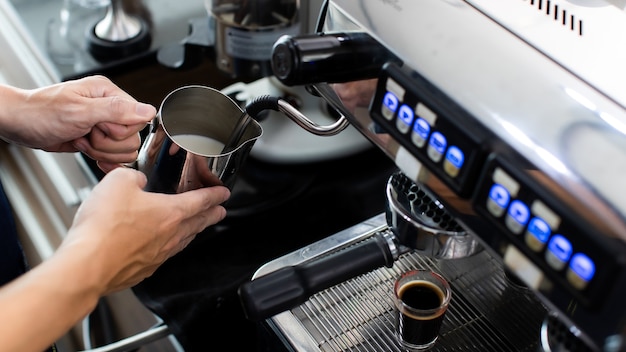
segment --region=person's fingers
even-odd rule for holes
[[[101,122],[109,122],[124,125],[132,125],[149,122],[156,114],[156,110],[152,105],[138,102],[129,94],[123,90],[106,77],[99,75],[94,75],[74,81],[70,81],[60,87],[68,87],[74,91],[74,95],[81,97],[78,101],[74,101],[75,105],[83,109],[88,108],[89,113],[82,117],[90,122],[92,126]]]
[[[94,128],[98,128],[109,138],[115,141],[119,141],[135,135],[146,127],[146,123],[142,123],[131,125],[123,125],[115,123],[106,122],[102,122],[97,124]]]
[[[126,152],[110,153],[103,152],[99,150],[92,148],[89,143],[81,139],[74,142],[76,149],[80,151],[92,159],[99,162],[113,164],[122,164],[131,163],[137,160],[138,156],[138,151],[135,149]]]
[[[178,197],[184,213],[189,215],[189,218],[196,219],[196,223],[190,225],[194,229],[193,233],[197,233],[203,230],[210,225],[221,221],[226,215],[226,209],[219,204],[224,203],[230,196],[230,190],[223,186],[215,186],[213,187],[207,187],[180,193]],[[197,218],[196,215],[202,215]]]
[[[101,75],[93,75],[76,80],[80,82],[78,86],[81,95],[86,97],[93,98],[112,96],[119,96],[133,101],[135,100],[132,96],[112,82],[108,77]]]
[[[206,187],[191,191],[186,192],[181,194],[181,197],[184,197],[184,203],[189,205],[190,209],[199,209],[201,211],[223,203],[230,197],[230,191],[227,187],[221,186],[214,186],[212,187]]]
[[[119,167],[126,167],[121,163],[113,163],[102,161],[96,161],[97,166],[105,173],[108,173]]]
[[[112,139],[109,134],[106,133],[101,129],[97,127],[92,129],[92,131],[89,136],[89,140],[91,147],[104,153],[124,153],[136,151],[138,150],[141,144],[141,139],[138,132],[131,134],[123,139]]]
[[[138,132],[134,133],[122,140],[112,140],[102,129],[95,127],[87,136],[76,139],[72,143],[74,148],[84,153],[95,160],[111,163],[126,163],[135,161],[138,155],[138,150],[141,145],[141,139]]]
[[[126,168],[120,167],[122,168],[117,168],[108,174],[106,178],[123,177],[128,177],[132,178],[138,187],[138,188],[143,189],[147,183],[147,178],[145,174],[139,171],[135,170],[131,168]]]
[[[92,125],[104,122],[114,123],[121,125],[131,125],[144,124],[152,120],[156,114],[156,109],[152,106],[148,104],[142,103],[120,96],[105,96],[107,97],[89,98],[90,112],[89,116],[87,117]]]

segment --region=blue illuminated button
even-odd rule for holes
[[[514,200],[510,205],[507,214],[505,218],[505,224],[509,230],[515,234],[521,234],[530,217],[530,212],[528,206],[519,200]]]
[[[412,142],[418,147],[423,147],[428,139],[430,133],[431,127],[428,121],[422,118],[417,118],[413,127]]]
[[[455,146],[450,146],[446,154],[444,161],[444,170],[448,175],[452,177],[456,177],[459,173],[464,163],[464,154],[462,150]]]
[[[509,205],[510,197],[510,193],[506,188],[499,184],[493,184],[489,192],[489,195],[487,201],[486,208],[492,215],[496,217],[500,217],[504,212]]]
[[[549,238],[551,233],[551,228],[542,218],[535,217],[530,220],[525,236],[525,241],[529,248],[536,252],[540,252],[544,249],[545,245]]]
[[[392,119],[398,107],[399,101],[397,97],[391,92],[387,92],[383,98],[381,109],[381,114],[388,120]]]
[[[413,122],[414,118],[414,112],[412,108],[405,104],[404,104],[399,107],[398,114],[396,125],[396,127],[400,132],[405,133],[409,131]]]
[[[576,288],[580,290],[584,289],[594,276],[596,268],[594,262],[586,255],[582,253],[578,253],[572,256],[566,276],[569,283]]]
[[[428,146],[427,150],[427,154],[431,160],[435,162],[439,162],[442,158],[446,149],[447,145],[447,140],[445,136],[439,132],[433,132],[430,137]]]
[[[563,236],[558,234],[553,236],[550,240],[548,244],[548,249],[545,256],[546,261],[550,266],[556,270],[560,270],[564,268],[572,253],[572,246],[569,240]]]

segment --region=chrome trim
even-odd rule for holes
[[[160,325],[132,336],[110,344],[105,346],[98,347],[93,349],[81,351],[82,352],[122,352],[132,350],[154,341],[164,338],[171,334],[168,325]]]
[[[263,265],[253,275],[253,279],[274,271],[288,265],[296,265],[316,257],[353,243],[355,243],[369,237],[376,232],[387,226],[384,213],[375,216],[363,222],[343,230],[331,236],[306,246],[296,251]]]

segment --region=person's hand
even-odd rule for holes
[[[81,151],[97,161],[102,169],[107,172],[121,164],[136,160],[141,141],[138,132],[156,116],[156,109],[151,105],[140,103],[103,76],[92,76],[85,78],[61,83],[37,89],[29,90],[14,89],[6,94],[0,94],[0,103],[5,104],[4,110],[0,108],[0,129],[4,139],[24,146],[57,152],[72,152]]]
[[[68,235],[57,252],[84,256],[86,264],[93,266],[94,281],[100,288],[102,294],[113,292],[136,284],[153,273],[164,261],[182,250],[205,228],[222,220],[227,212],[221,205],[230,195],[229,189],[222,186],[203,188],[178,194],[149,193],[142,190],[146,183],[146,175],[131,169],[119,168],[109,172],[95,188],[89,198],[80,206]]]

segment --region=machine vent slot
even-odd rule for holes
[[[554,1],[548,0],[530,0],[529,4],[546,15],[551,17],[555,23],[559,23],[564,27],[581,36],[583,35],[583,21],[575,16],[574,14],[569,12],[565,9],[560,7],[559,4]]]

